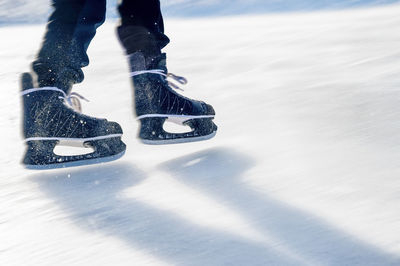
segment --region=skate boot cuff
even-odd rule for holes
[[[70,67],[66,67],[62,68],[49,65],[45,63],[36,62],[32,65],[33,71],[36,75],[35,82],[35,87],[56,87],[63,90],[64,92],[68,94],[72,88],[73,84],[81,83],[84,79],[84,75],[82,69],[75,69]]]
[[[143,27],[135,26],[132,25],[128,26],[119,26],[117,29],[117,33],[120,41],[122,45],[125,49],[127,55],[132,54],[136,52],[140,52],[144,54],[145,57],[158,57],[161,53],[161,49],[157,43],[157,41],[153,34],[147,29]]]

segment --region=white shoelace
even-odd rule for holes
[[[171,78],[179,83],[183,85],[186,85],[188,82],[186,78],[179,76],[176,75],[172,73],[169,73],[165,74],[165,72],[163,70],[159,69],[152,69],[150,70],[144,70],[131,72],[131,77],[132,77],[144,74],[158,74],[163,76],[167,78]],[[170,81],[167,80],[168,84],[168,85],[177,90],[179,90],[184,91],[180,87]]]
[[[90,101],[81,95],[75,92],[73,92],[67,95],[64,91],[58,88],[54,87],[43,87],[41,88],[34,88],[22,91],[21,94],[23,96],[30,93],[40,91],[55,91],[60,92],[64,95],[57,98],[62,99],[63,99],[65,103],[71,107],[73,109],[78,112],[82,111],[80,100],[81,99],[86,101],[88,102]]]

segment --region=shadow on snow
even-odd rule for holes
[[[254,165],[252,159],[231,149],[223,148],[216,148],[197,153],[163,163],[158,168],[168,172],[181,182],[197,189],[216,200],[222,201],[235,211],[244,217],[260,232],[274,238],[275,242],[289,248],[293,255],[289,257],[270,245],[240,237],[226,232],[200,226],[164,210],[157,209],[141,201],[120,196],[121,191],[139,184],[148,177],[145,173],[126,163],[118,163],[87,168],[36,175],[31,178],[46,195],[55,201],[79,227],[122,239],[132,247],[145,250],[155,257],[172,264],[191,265],[300,265],[305,263],[295,258],[301,256],[308,262],[315,262],[328,265],[340,265],[344,263],[351,265],[389,265],[399,263],[398,259],[345,233],[308,213],[296,209],[245,186],[241,180],[247,170]]]

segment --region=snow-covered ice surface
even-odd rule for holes
[[[132,96],[126,59],[114,35],[114,21],[102,26],[90,49],[91,65],[86,70],[86,81],[75,89],[92,101],[84,106],[85,113],[119,122],[124,128],[124,140],[128,146],[127,154],[119,161],[102,165],[47,171],[28,171],[19,164],[24,151],[20,129],[20,100],[18,92],[18,74],[27,70],[40,44],[44,26],[10,26],[0,28],[1,127],[0,181],[0,265],[400,265],[400,15],[400,5],[386,7],[343,11],[198,19],[166,20],[167,32],[173,41],[167,48],[170,70],[189,79],[185,95],[212,103],[216,109],[219,132],[213,140],[201,143],[156,147],[143,145],[135,138],[138,125],[132,114]]]

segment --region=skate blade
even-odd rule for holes
[[[165,139],[161,140],[157,140],[141,139],[140,140],[143,144],[152,145],[160,145],[177,144],[181,144],[186,143],[203,141],[208,140],[214,137],[216,137],[215,136],[217,132],[215,130],[214,132],[208,135],[195,137],[183,138]]]
[[[121,153],[107,157],[96,158],[92,159],[88,159],[77,161],[58,163],[49,164],[43,165],[32,165],[26,164],[23,166],[27,169],[32,170],[48,170],[55,169],[68,168],[81,166],[85,166],[104,163],[111,162],[117,160],[122,157],[125,153],[125,151],[121,152]]]

